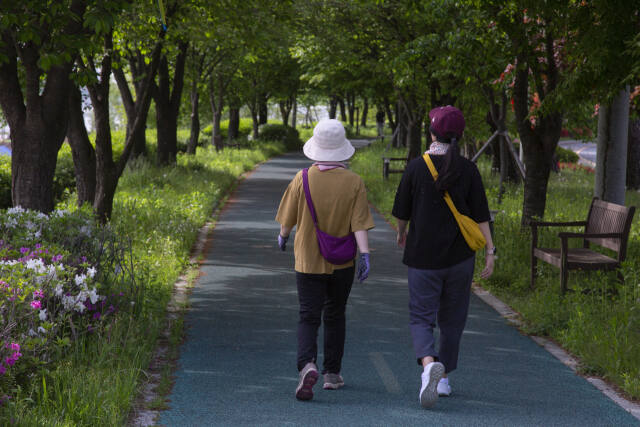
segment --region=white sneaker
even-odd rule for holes
[[[439,362],[432,362],[425,367],[421,377],[422,379],[422,385],[420,390],[419,399],[422,407],[428,408],[433,406],[436,402],[438,397],[437,386],[441,378],[443,377],[445,369],[443,364]]]
[[[450,396],[452,391],[451,386],[450,386],[447,378],[442,378],[438,383],[437,388],[437,392],[439,396]]]

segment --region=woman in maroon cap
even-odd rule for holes
[[[457,210],[477,222],[486,241],[485,266],[480,277],[487,278],[492,274],[496,250],[492,241],[489,225],[490,213],[480,174],[475,164],[459,155],[458,143],[465,128],[464,116],[460,110],[452,106],[434,108],[429,114],[431,135],[433,140],[424,158],[416,158],[408,164],[398,187],[392,212],[398,221],[397,243],[404,248],[403,263],[408,266],[410,329],[417,361],[423,368],[419,399],[423,407],[432,407],[440,396],[450,396],[451,390],[447,375],[456,368],[460,341],[467,317],[476,254],[469,246],[461,233],[455,218],[443,197],[445,192],[449,193]],[[437,320],[440,330],[439,347],[437,352],[433,331]],[[438,172],[435,180],[427,164],[428,156]]]

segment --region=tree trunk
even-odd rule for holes
[[[41,82],[41,72],[37,66],[38,54],[34,47],[26,47],[20,60],[25,68],[25,96],[23,97],[18,70],[18,57],[12,45],[8,47],[6,39],[4,49],[10,49],[5,60],[0,66],[0,104],[10,128],[11,147],[12,151],[11,160],[12,200],[13,206],[20,206],[26,209],[32,209],[47,213],[54,209],[53,191],[52,191],[58,153],[67,131],[69,112],[68,94],[71,87],[69,76],[71,65],[55,66],[48,71],[45,83]]]
[[[363,100],[363,107],[361,120],[360,124],[363,128],[367,126],[368,105],[368,99],[365,97]]]
[[[296,129],[297,125],[297,98],[295,95],[293,99],[292,116],[292,125],[293,129]]]
[[[191,108],[191,116],[190,137],[187,149],[187,154],[195,154],[198,145],[200,130],[199,107],[199,94],[198,83],[195,79],[192,83],[190,94]]]
[[[251,110],[252,122],[252,138],[254,141],[258,139],[259,135],[259,120],[257,112],[253,110]]]
[[[176,58],[172,82],[169,70],[169,65],[166,56],[162,56],[158,71],[158,86],[155,92],[157,127],[157,142],[158,146],[157,155],[159,165],[173,164],[176,162],[177,150],[177,124],[184,83],[184,74],[188,44],[180,41],[179,46],[179,52]]]
[[[341,121],[343,122],[347,122],[347,118],[346,114],[345,103],[344,99],[341,97],[339,97],[338,100],[338,105],[339,105]]]
[[[517,63],[513,91],[513,104],[516,121],[525,157],[526,175],[524,186],[523,209],[521,222],[522,226],[528,226],[533,219],[543,219],[546,205],[546,195],[550,170],[562,127],[562,114],[558,112],[549,112],[545,115],[541,115],[535,118],[535,124],[531,122],[529,99],[529,79],[530,69],[527,62],[528,58],[524,52],[520,52],[517,57]],[[558,71],[553,53],[554,51],[552,34],[546,34],[545,40],[547,57],[546,92],[540,94],[541,99],[556,89],[558,80]]]
[[[394,120],[394,114],[391,109],[391,105],[388,99],[386,98],[385,97],[384,104],[384,108],[389,126],[392,132],[392,134],[394,133],[397,125],[397,120],[398,119]],[[397,113],[396,116],[397,118]]]
[[[336,96],[335,95],[331,95],[330,100],[329,117],[331,119],[335,119],[337,110],[338,100]]]
[[[165,103],[156,101],[157,153],[157,160],[159,165],[175,164],[177,153],[177,118],[172,115],[170,105]]]
[[[100,221],[104,223],[111,218],[113,206],[113,201],[120,174],[118,173],[117,166],[113,159],[112,145],[109,118],[109,107],[108,94],[109,88],[108,83],[103,91],[103,96],[101,100],[97,101],[92,100],[96,127],[96,192],[93,205],[95,214]],[[106,90],[106,98],[104,95]]]
[[[212,133],[211,142],[217,152],[222,151],[224,148],[220,129],[220,125],[223,107],[224,95],[224,90],[223,77],[219,76],[211,82],[209,89],[209,99],[213,117],[212,124]]]
[[[42,118],[31,117],[20,129],[11,129],[11,142],[12,154],[11,158],[12,198],[13,206],[20,206],[26,209],[32,209],[47,213],[54,209],[54,203],[52,187],[57,161],[57,156],[66,132],[67,117],[61,118],[61,124],[56,124]],[[68,114],[67,102],[60,102],[60,109]]]
[[[292,100],[288,99],[284,101],[279,101],[278,105],[281,113],[282,121],[285,126],[288,126],[289,116],[290,113],[292,108]]]
[[[546,198],[549,175],[551,170],[550,166],[549,155],[544,153],[544,151],[535,149],[526,149],[534,145],[539,145],[532,141],[529,141],[524,144],[525,152],[526,179],[524,185],[523,218],[523,225],[528,225],[532,219],[543,219],[546,205]]]
[[[418,117],[413,121],[408,123],[407,141],[409,148],[408,159],[410,160],[422,156],[422,147],[421,143],[422,137],[422,117]]]
[[[114,197],[118,182],[133,151],[135,135],[144,134],[145,124],[143,120],[150,107],[152,95],[152,87],[159,64],[162,47],[162,42],[158,41],[151,55],[151,60],[143,80],[139,82],[140,91],[134,104],[130,96],[128,101],[130,107],[135,107],[134,115],[128,116],[128,134],[123,151],[116,163],[113,158],[109,116],[109,82],[111,71],[110,55],[104,56],[100,71],[102,75],[100,83],[89,88],[93,106],[96,126],[96,193],[94,201],[94,212],[101,222],[107,222],[111,217]],[[122,70],[114,70],[114,74],[122,73],[116,80],[126,83]],[[129,96],[130,92],[123,92]]]
[[[627,157],[627,148],[629,124],[629,102],[630,90],[628,86],[615,97],[610,106],[600,105],[598,116],[598,131],[594,196],[613,203],[624,205],[625,199],[625,192]]]
[[[71,48],[67,52],[67,60],[46,70],[41,69],[40,61],[50,48],[43,45],[42,40],[48,40],[51,34],[40,34],[40,29],[45,32],[50,23],[42,21],[43,26],[33,32],[34,36],[30,41],[16,41],[10,30],[3,31],[0,35],[0,105],[10,129],[12,154],[11,159],[12,201],[14,206],[38,210],[45,213],[53,210],[54,202],[52,190],[58,152],[66,135],[69,116],[69,107],[68,96],[72,84],[69,78],[77,52]],[[69,37],[80,34],[83,30],[82,18],[66,22],[64,28],[57,32],[54,36]],[[83,17],[86,9],[86,2],[74,0],[68,6],[76,16]],[[39,21],[35,18],[34,25],[38,25]],[[20,46],[18,53],[16,46]]]
[[[636,119],[631,121],[630,120],[629,130],[628,145],[627,168],[627,188],[632,189],[640,189],[640,119]]]
[[[349,124],[352,128],[355,124],[355,107],[356,99],[355,94],[351,93],[348,93],[346,99],[347,97],[347,104],[348,116]]]
[[[236,140],[239,136],[240,114],[240,109],[236,107],[231,107],[229,110],[229,116],[228,137],[228,141],[232,141]]]
[[[260,100],[259,103],[259,125],[267,124],[268,120],[268,99],[266,95],[262,95]]]
[[[84,120],[84,116],[82,108],[82,96],[79,87],[73,87],[69,93],[69,123],[67,131],[67,138],[71,147],[76,181],[77,201],[78,206],[82,206],[85,203],[93,204],[96,186],[96,160],[95,151],[89,139]]]

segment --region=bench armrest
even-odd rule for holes
[[[624,233],[581,233],[565,232],[561,232],[557,234],[561,239],[576,238],[622,238]]]
[[[621,233],[567,233],[563,232],[558,234],[558,238],[559,236],[562,240],[573,239],[571,238],[580,239],[614,239],[618,238],[618,239],[622,238],[623,234]]]
[[[529,224],[532,226],[539,227],[546,226],[544,227],[557,226],[583,226],[587,225],[587,221],[583,221],[561,222],[549,222],[537,221],[533,221]]]

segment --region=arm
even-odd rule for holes
[[[490,230],[489,224],[487,221],[478,224],[481,231],[484,237],[486,242],[485,251],[485,267],[481,273],[481,278],[486,279],[492,275],[494,268],[495,259],[495,255],[489,253],[489,250],[493,249],[494,247]]]
[[[288,238],[289,235],[293,227],[294,226],[286,226],[283,224],[281,224],[280,227],[280,236],[284,238]]]
[[[368,243],[368,230],[360,230],[354,232],[355,237],[358,248],[360,252],[360,256],[357,267],[357,277],[361,284],[365,280],[366,280],[369,274],[370,268],[369,250]]]
[[[355,231],[354,233],[358,248],[361,254],[365,253],[369,253],[368,238],[368,230],[361,230],[359,231]]]
[[[397,235],[397,244],[401,247],[405,247],[407,234],[406,228],[409,221],[405,220],[397,219],[398,226]]]

